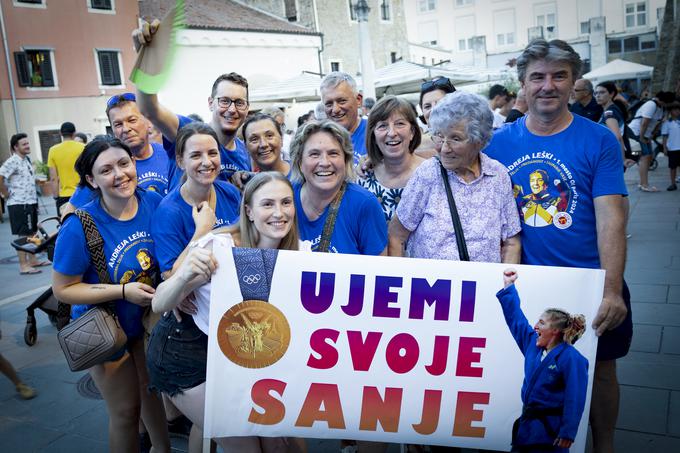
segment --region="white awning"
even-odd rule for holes
[[[653,72],[653,67],[618,59],[616,59],[598,68],[583,75],[583,77],[595,83],[600,83],[606,81],[634,79],[651,79]]]

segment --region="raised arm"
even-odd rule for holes
[[[142,114],[169,140],[174,142],[176,137],[179,121],[176,114],[159,103],[157,95],[145,93],[137,89],[137,104]],[[154,35],[160,26],[160,21],[154,18],[151,22],[143,21],[141,26],[133,31],[132,36],[135,48],[138,52],[143,46],[151,43]]]

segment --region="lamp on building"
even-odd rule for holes
[[[360,47],[361,64],[361,68],[363,87],[363,96],[366,97],[376,98],[375,90],[374,75],[375,71],[372,56],[372,49],[368,24],[368,19],[370,8],[366,0],[358,0],[354,7],[358,23]]]

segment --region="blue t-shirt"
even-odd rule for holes
[[[250,158],[245,145],[239,138],[234,139],[235,146],[235,150],[229,150],[220,143],[219,145],[221,164],[221,171],[217,178],[225,181],[229,181],[235,171],[251,171],[251,167]],[[168,159],[168,192],[181,185],[181,180],[184,173],[177,165],[175,157],[175,142],[171,142],[163,136],[163,146],[166,151]],[[177,115],[179,123],[178,126],[178,132],[183,126],[195,121],[192,119],[181,115]]]
[[[93,200],[98,197],[98,192],[92,189],[87,186],[78,185],[75,190],[68,202],[73,205],[77,209],[82,207]]]
[[[366,155],[366,139],[367,119],[362,118],[356,130],[352,133],[351,138],[354,154],[354,165],[358,164],[361,157]]]
[[[382,209],[376,197],[365,189],[355,183],[347,183],[347,188],[340,205],[330,243],[329,252],[350,254],[373,255],[379,255],[385,248],[387,244],[387,227]],[[296,184],[294,188],[294,193],[300,239],[312,241],[312,251],[317,251],[323,229],[329,210],[329,205],[318,219],[312,221],[308,219],[302,207],[300,193],[302,185]]]
[[[138,189],[136,193],[139,203],[137,212],[134,218],[127,220],[119,220],[112,217],[103,209],[99,197],[80,208],[90,213],[104,242],[104,254],[110,279],[115,285],[130,282],[142,282],[155,287],[159,281],[158,263],[154,253],[154,242],[150,228],[151,220],[162,198],[158,193]],[[83,228],[79,218],[75,215],[70,215],[60,229],[56,243],[53,265],[55,270],[65,275],[83,275],[82,282],[93,284],[101,282],[91,261]],[[115,301],[116,311],[122,327],[129,338],[139,338],[144,332],[141,320],[144,311],[143,307],[121,299]],[[90,305],[72,305],[71,315],[74,320],[93,307]]]
[[[611,131],[578,115],[573,115],[573,121],[565,130],[550,136],[538,136],[531,133],[526,126],[525,116],[495,132],[490,144],[484,151],[488,156],[501,162],[509,171],[522,225],[522,264],[593,268],[600,268],[594,205],[593,198],[608,195],[627,195],[623,175],[623,165],[620,146]]]
[[[156,250],[161,272],[165,272],[172,269],[174,262],[191,240],[195,231],[195,225],[192,215],[192,207],[180,195],[180,186],[171,191],[161,202],[152,222],[151,229],[156,242]],[[232,225],[239,220],[240,193],[234,186],[223,181],[214,181],[216,197],[216,222],[214,228]]]
[[[138,182],[139,187],[156,192],[163,196],[167,194],[168,178],[168,158],[163,146],[157,143],[152,143],[153,154],[148,158],[141,160],[135,160]]]

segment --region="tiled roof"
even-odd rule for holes
[[[221,30],[286,33],[293,34],[319,34],[312,30],[289,22],[284,19],[250,7],[232,0],[185,0],[185,22],[188,28],[195,28]],[[166,11],[174,4],[176,0],[139,0],[140,16],[162,18]]]

